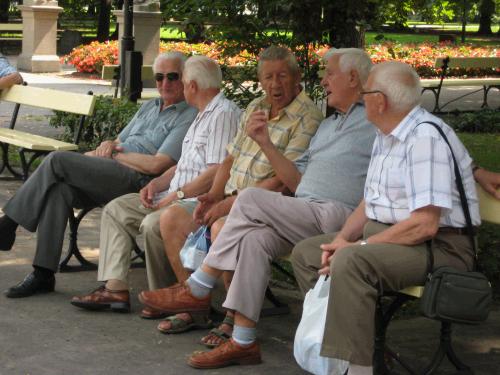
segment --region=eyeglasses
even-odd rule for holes
[[[385,96],[385,93],[381,92],[383,91],[378,90],[374,90],[370,91],[362,91],[361,90],[360,95],[365,95],[370,94],[379,93]]]
[[[155,73],[154,77],[157,82],[161,82],[166,78],[169,82],[173,82],[179,80],[180,76],[180,74],[176,72],[171,72],[167,73]]]

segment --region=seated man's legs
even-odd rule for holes
[[[336,235],[329,233],[312,237],[299,242],[292,251],[291,260],[295,277],[299,286],[300,290],[304,296],[308,291],[314,287],[319,277],[318,272],[321,267],[321,257],[322,251],[319,245],[330,243]]]
[[[425,244],[406,246],[390,244],[369,244],[362,246],[354,246],[342,249],[334,257],[331,263],[330,272],[332,278],[325,330],[321,355],[346,360],[357,367],[372,366],[374,339],[374,317],[377,297],[380,289],[396,291],[412,285],[424,285],[427,269],[427,250]],[[468,237],[451,234],[438,234],[433,241],[433,250],[437,267],[446,265],[465,270],[472,265],[473,254],[469,248]],[[365,238],[388,227],[379,223],[369,222],[365,227]]]
[[[121,311],[129,311],[128,274],[131,261],[131,254],[135,245],[135,238],[140,232],[141,223],[149,216],[160,214],[142,207],[138,193],[133,193],[118,198],[107,204],[103,210],[101,222],[98,281],[104,281],[105,285],[92,293],[88,295],[73,298],[71,302],[75,306],[92,309],[101,309],[110,308]]]
[[[152,292],[143,292],[140,297],[143,302],[148,305],[161,300],[163,309],[174,311],[199,311],[208,309],[210,290],[224,270],[235,271],[224,307],[237,311],[235,328],[232,339],[227,343],[236,357],[242,349],[253,359],[257,358],[255,353],[260,351],[254,342],[256,322],[259,316],[270,274],[270,261],[278,257],[289,253],[293,245],[304,238],[324,232],[338,230],[351,210],[335,204],[317,204],[302,200],[283,196],[278,193],[252,188],[246,190],[238,197],[218,238],[213,245],[201,268],[192,274],[183,288],[175,288]],[[218,358],[220,354],[227,351],[223,344],[219,349],[198,357],[191,357],[190,364],[196,367],[203,367],[205,362],[212,367],[218,367],[235,358]],[[239,344],[249,343],[247,349]]]

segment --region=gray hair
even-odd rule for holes
[[[195,55],[188,58],[185,64],[184,78],[184,82],[195,81],[200,89],[216,88],[220,88],[222,83],[222,73],[219,64],[209,57],[200,55]]]
[[[323,60],[326,62],[335,55],[339,55],[339,66],[341,71],[345,73],[351,70],[354,70],[358,73],[361,84],[364,84],[368,78],[368,76],[373,65],[370,57],[364,50],[356,48],[342,48],[338,49],[334,48],[330,48],[324,55]]]
[[[295,55],[288,49],[284,47],[272,45],[264,50],[259,54],[258,65],[257,69],[259,76],[261,72],[264,61],[276,61],[278,60],[285,61],[292,75],[296,76],[300,76],[300,68],[297,62]]]
[[[420,78],[415,70],[409,65],[401,62],[393,61],[388,61],[374,66],[371,71],[372,79],[372,83],[371,90],[381,90],[386,96],[390,106],[394,110],[400,112],[410,110],[420,103],[422,86],[421,88]]]
[[[176,51],[169,51],[171,52],[166,52],[159,55],[154,60],[152,68],[154,73],[158,72],[157,71],[157,67],[162,61],[169,60],[177,60],[179,64],[179,67],[181,74],[184,70],[185,63],[187,59],[187,58],[183,53]]]

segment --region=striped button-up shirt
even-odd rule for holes
[[[323,119],[322,113],[310,98],[303,91],[286,107],[280,111],[278,115],[268,121],[268,129],[271,141],[285,157],[291,160],[295,160],[306,150],[320,123]],[[251,113],[257,110],[270,108],[265,96],[256,99],[249,104],[242,118],[238,132],[234,140],[228,147],[228,152],[234,159],[230,173],[230,177],[225,187],[225,193],[230,194],[234,191],[253,186],[259,182],[275,175],[273,168],[257,143],[246,135],[245,127]]]
[[[211,164],[218,164],[222,162],[226,156],[226,148],[228,144],[234,137],[236,133],[239,120],[241,116],[241,111],[235,103],[229,100],[220,92],[218,95],[213,98],[203,111],[199,113],[190,127],[183,141],[181,157],[179,161],[168,191],[159,193],[155,200],[160,200],[169,192],[175,191],[191,181],[199,175]]]
[[[426,121],[434,122],[442,128],[451,145],[460,169],[471,215],[473,225],[480,225],[479,205],[471,167],[472,159],[452,129],[442,121],[417,105],[390,134],[385,135],[378,130],[374,144],[364,192],[367,217],[384,223],[396,223],[407,219],[413,211],[429,205],[441,208],[440,226],[465,227],[466,223],[461,205],[458,191],[456,187],[453,162],[450,149],[437,130],[431,124],[425,124]]]

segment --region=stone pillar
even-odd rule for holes
[[[158,54],[159,50],[160,36],[160,30],[162,19],[162,15],[159,9],[159,3],[154,3],[147,5],[134,5],[133,22],[133,34],[135,39],[134,50],[142,52],[144,65],[152,65],[154,60]],[[119,31],[118,40],[121,41],[124,28],[124,10],[112,11],[116,15],[119,26]],[[121,56],[120,52],[117,56]]]
[[[57,45],[57,22],[58,16],[64,9],[59,7],[56,1],[25,1],[24,5],[17,7],[21,10],[23,21],[23,29],[22,52],[18,59],[17,65],[18,69],[33,72],[55,72],[60,71],[60,63],[59,58],[56,53]]]

